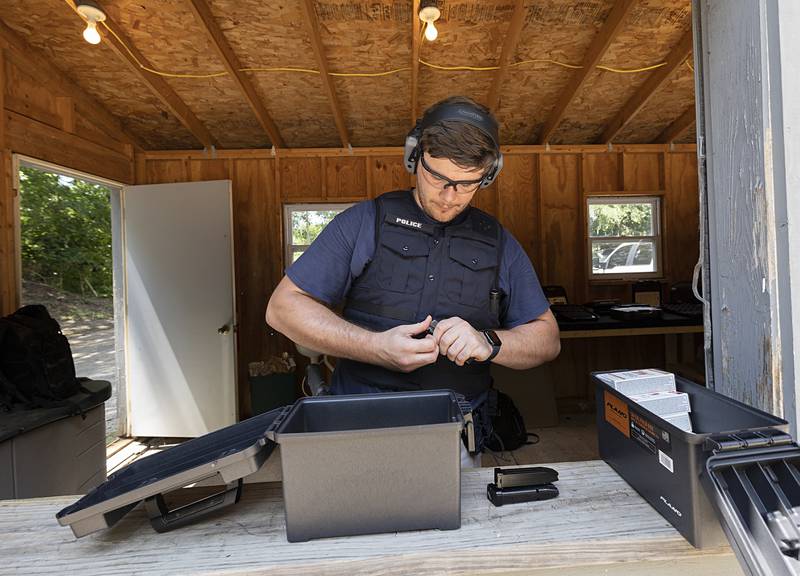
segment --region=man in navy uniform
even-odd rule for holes
[[[486,398],[491,384],[490,362],[517,369],[527,369],[554,359],[560,351],[559,331],[530,260],[518,242],[491,216],[469,205],[476,192],[492,183],[502,167],[497,124],[488,109],[465,97],[451,97],[430,107],[406,138],[404,157],[406,168],[417,176],[415,189],[389,192],[373,200],[358,203],[337,216],[286,273],[271,297],[267,309],[267,322],[296,343],[339,358],[330,388],[333,394],[451,388],[468,398],[485,434],[490,432]],[[343,305],[341,317],[332,309]]]

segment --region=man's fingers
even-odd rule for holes
[[[432,318],[429,314],[423,321],[413,324],[405,326],[407,335],[413,336],[422,334],[427,330],[432,320]]]

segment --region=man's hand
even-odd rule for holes
[[[459,366],[463,366],[468,359],[472,358],[478,361],[485,361],[491,354],[492,348],[482,333],[476,330],[466,321],[457,317],[452,317],[438,322],[434,331],[433,337],[438,344],[439,353],[444,355]]]
[[[428,328],[432,319],[430,315],[424,321],[409,325],[401,325],[383,332],[376,334],[380,364],[387,368],[402,372],[409,372],[426,365],[435,363],[439,354],[439,349],[433,336],[428,334],[423,338],[415,338],[413,337],[425,332]]]

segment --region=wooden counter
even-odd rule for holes
[[[560,496],[554,500],[495,508],[486,500],[485,489],[493,474],[490,468],[465,471],[462,480],[462,528],[454,531],[426,531],[328,539],[289,544],[285,539],[283,507],[279,484],[246,484],[242,501],[216,516],[163,535],[152,530],[142,508],[137,508],[112,529],[75,540],[70,529],[58,526],[54,513],[75,500],[74,496],[0,502],[0,574],[67,575],[85,576],[134,573],[165,574],[371,575],[376,574],[525,574],[566,576],[571,574],[656,575],[686,574],[732,576],[742,574],[730,548],[696,550],[602,461],[551,464],[560,474]]]

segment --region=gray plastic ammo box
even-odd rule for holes
[[[598,436],[601,457],[692,544],[698,548],[715,547],[730,543],[745,573],[751,576],[794,576],[800,574],[800,449],[789,434],[787,421],[676,376],[677,389],[690,395],[693,433],[683,431],[621,394],[599,379],[595,372]]]
[[[110,476],[108,480],[57,514],[59,524],[71,527],[77,538],[114,525],[139,503],[144,502],[153,527],[160,532],[176,528],[239,501],[243,486],[242,478],[257,471],[280,444],[288,541],[303,541],[315,538],[422,529],[455,529],[460,527],[460,446],[462,429],[471,427],[469,404],[459,400],[451,390],[304,398],[291,405],[265,413],[136,461]],[[178,508],[170,509],[164,496],[185,486],[217,475],[228,485],[222,491]]]
[[[267,435],[280,446],[287,533],[287,539],[292,542],[324,537],[426,529],[456,529],[460,527],[460,438],[464,421],[461,409],[454,393],[449,391],[410,392],[303,398],[296,403],[277,430]]]

